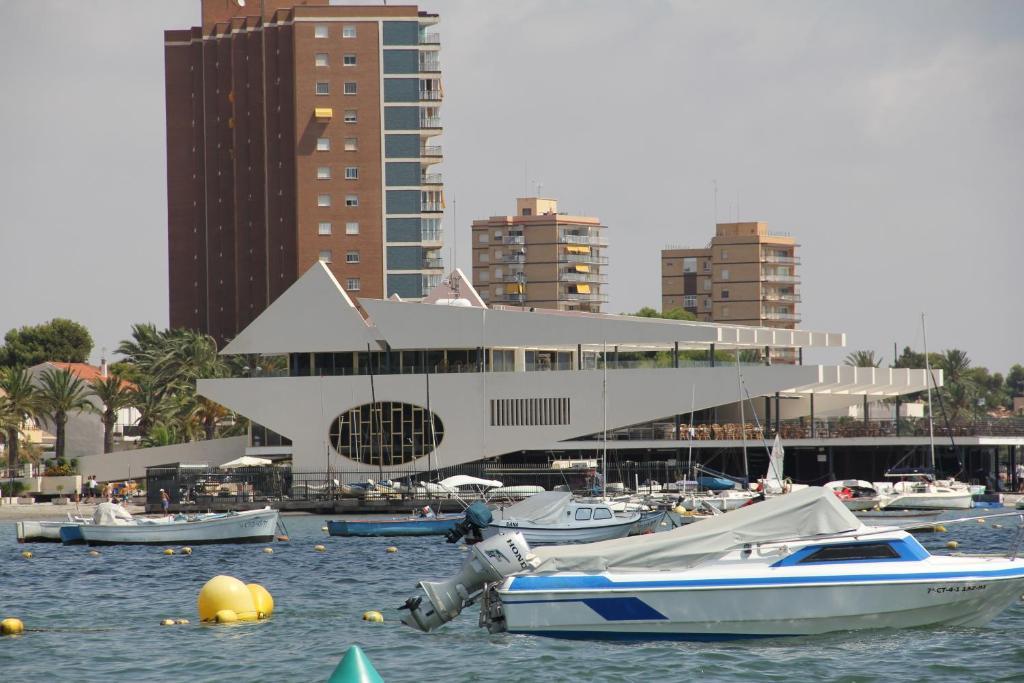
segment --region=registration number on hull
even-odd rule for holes
[[[932,594],[942,594],[961,593],[984,590],[988,587],[984,584],[976,584],[974,585],[959,585],[949,586],[931,587],[927,589],[927,593]]]

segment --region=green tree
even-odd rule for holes
[[[876,358],[874,350],[858,350],[847,355],[844,361],[845,365],[849,366],[866,368],[869,367],[880,367],[883,359],[881,357]]]
[[[1024,365],[1018,364],[1014,364],[1007,375],[1005,381],[1005,385],[1012,406],[1012,397],[1024,396]]]
[[[660,312],[651,307],[644,307],[633,313],[627,315],[638,317],[655,318],[677,320],[696,320],[696,316],[692,313],[682,308],[675,308]]]
[[[107,377],[94,379],[90,385],[90,391],[103,405],[101,416],[101,420],[104,426],[104,453],[111,453],[113,449],[113,433],[119,411],[132,405],[135,398],[134,387],[116,375],[111,374]]]
[[[19,366],[30,367],[46,361],[85,362],[93,347],[93,341],[89,332],[83,325],[67,319],[56,318],[48,322],[33,326],[26,326],[8,331],[4,338],[5,344],[0,353],[0,364],[10,367]]]
[[[5,395],[5,408],[15,421],[14,425],[5,426],[8,455],[8,467],[13,471],[19,463],[20,433],[26,420],[37,415],[40,409],[38,392],[32,382],[31,375],[25,368],[3,368],[0,372],[0,389]]]
[[[66,444],[66,426],[70,413],[95,412],[96,408],[89,399],[88,385],[80,378],[66,370],[45,369],[40,375],[39,402],[40,410],[54,423],[56,434],[56,443],[55,454],[57,459],[64,459]]]
[[[925,369],[925,357],[923,353],[917,353],[907,346],[896,360],[894,367],[896,368]]]

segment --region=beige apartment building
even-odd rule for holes
[[[661,251],[662,289],[662,311],[681,308],[693,313],[702,321],[794,329],[800,320],[796,307],[800,301],[797,248],[796,240],[789,236],[769,233],[767,224],[762,222],[717,223],[715,235],[705,248],[669,247]]]
[[[472,222],[473,263],[472,276],[474,286],[486,302],[499,305],[599,312],[607,297],[603,290],[607,280],[603,270],[608,258],[602,253],[607,245],[599,218],[561,214],[554,199],[532,197],[516,199],[516,216],[496,216]]]

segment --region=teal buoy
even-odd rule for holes
[[[367,656],[358,645],[353,644],[347,651],[326,683],[384,683],[384,679],[378,673]]]

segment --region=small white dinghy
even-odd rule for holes
[[[60,529],[65,526],[89,523],[84,517],[68,515],[66,520],[20,521],[16,523],[17,542],[21,543],[42,542],[50,542],[61,543]]]
[[[279,517],[279,512],[268,507],[258,510],[201,515],[190,517],[179,516],[154,519],[139,518],[122,524],[83,524],[76,528],[83,541],[90,545],[139,544],[169,545],[184,544],[190,545],[224,543],[268,542],[274,539]]]

